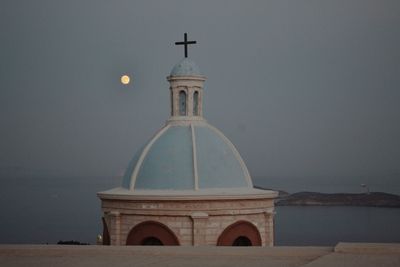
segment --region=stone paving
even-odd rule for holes
[[[273,247],[269,248],[255,247],[147,247],[87,246],[31,245],[0,245],[0,266],[27,266],[32,267],[39,266],[43,267],[52,266],[72,266],[76,267],[85,266],[110,266],[114,267],[123,266],[186,266],[190,267],[199,266],[244,266],[248,267],[253,266],[289,267],[304,266],[310,267],[327,266],[339,266],[343,267],[352,266],[365,266],[400,267],[400,244],[370,244],[340,243],[335,247]]]

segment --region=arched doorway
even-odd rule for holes
[[[233,242],[232,246],[252,246],[252,243],[250,239],[245,236],[240,236],[236,238]]]
[[[106,221],[105,220],[103,216],[102,220],[103,226],[103,237],[102,235],[103,239],[102,244],[105,245],[110,245],[110,237]]]
[[[232,224],[225,229],[221,234],[218,239],[217,244],[219,246],[261,246],[262,242],[260,234],[257,228],[252,223],[245,221],[239,221]]]
[[[155,237],[147,237],[149,238],[145,238],[141,243],[141,245],[146,246],[162,246],[163,244],[160,239],[159,239]]]
[[[126,245],[160,245],[175,246],[179,245],[178,239],[172,231],[165,225],[158,222],[152,221],[148,221],[137,224],[130,232],[127,238]]]

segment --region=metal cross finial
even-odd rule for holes
[[[185,58],[189,57],[188,56],[188,44],[196,44],[196,41],[187,41],[187,33],[184,33],[184,41],[182,42],[175,42],[175,45],[184,45]]]

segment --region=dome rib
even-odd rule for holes
[[[184,126],[171,126],[159,137],[153,142],[142,162],[138,162],[138,165],[141,164],[137,173],[134,188],[139,190],[143,189],[148,190],[193,190],[195,186],[193,164],[193,150],[192,135],[190,125]]]
[[[230,140],[219,130],[215,127],[209,124],[208,127],[214,130],[229,146],[234,154],[235,154],[236,158],[239,162],[243,171],[249,187],[253,187],[253,185],[251,177],[246,165],[242,158],[240,154],[237,150],[236,148]]]
[[[190,125],[191,129],[192,137],[193,155],[193,161],[194,179],[194,190],[198,190],[199,188],[198,170],[197,165],[197,153],[196,140],[194,127],[192,122]]]
[[[253,187],[249,173],[247,168],[233,144],[217,129],[208,124],[201,126],[196,126],[196,133],[197,159],[199,182],[199,189],[221,188]]]
[[[159,137],[171,127],[172,126],[168,125],[164,127],[157,133],[155,135],[144,148],[140,156],[132,173],[131,178],[131,182],[129,188],[129,189],[133,190],[135,187],[137,176],[142,165],[144,160],[153,144],[157,141]]]

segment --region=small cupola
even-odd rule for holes
[[[179,119],[187,120],[194,119],[198,119],[202,117],[202,106],[203,86],[206,78],[202,75],[199,68],[194,61],[188,58],[187,45],[196,43],[196,41],[187,41],[187,35],[185,32],[185,40],[182,42],[176,42],[175,45],[184,45],[185,49],[185,57],[174,66],[170,74],[167,78],[170,84],[171,98],[171,116],[174,120]]]

